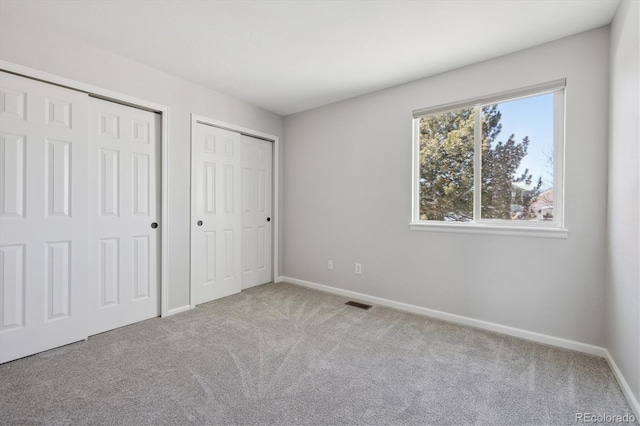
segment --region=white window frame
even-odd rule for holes
[[[440,232],[467,233],[555,238],[568,238],[568,230],[564,226],[564,150],[565,128],[565,101],[566,79],[553,81],[490,95],[413,111],[412,190],[412,219],[409,225],[411,230]],[[481,219],[481,154],[482,108],[487,105],[544,95],[554,93],[554,219],[550,221],[513,221],[498,219]],[[420,118],[465,108],[475,108],[474,161],[474,221],[467,222],[424,221],[419,219],[420,134]]]

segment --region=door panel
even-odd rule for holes
[[[195,208],[192,226],[192,274],[195,304],[200,304],[239,292],[241,288],[241,243],[240,188],[241,184],[240,165],[240,134],[200,123],[196,123],[193,130],[192,149],[192,183],[195,194]]]
[[[272,208],[272,143],[267,141],[243,135],[241,140],[242,144],[242,282],[242,289],[272,281]]]
[[[87,294],[87,183],[83,177],[87,175],[87,114],[88,96],[75,91],[0,72],[0,275],[0,362],[5,362],[86,338]]]
[[[160,187],[160,118],[157,114],[93,98],[89,102],[90,123],[89,174],[90,189],[89,194],[90,222],[89,241],[90,264],[89,319],[89,335],[95,334],[154,317],[160,315],[159,291],[160,227],[152,228],[152,223],[159,222],[160,198],[157,194]]]

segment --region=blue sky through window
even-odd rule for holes
[[[549,161],[549,157],[553,158],[553,152],[554,136],[553,132],[554,108],[554,94],[549,94],[499,103],[498,108],[502,114],[501,122],[502,130],[497,139],[499,141],[506,141],[511,134],[515,135],[516,142],[520,142],[527,135],[530,141],[527,155],[522,161],[515,175],[520,176],[527,167],[532,175],[532,180],[535,184],[540,176],[543,180],[542,191],[553,187],[553,164]]]

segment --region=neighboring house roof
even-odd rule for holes
[[[534,206],[538,203],[542,203],[546,206],[553,206],[554,196],[554,194],[553,189],[549,189],[545,191],[544,191],[537,196],[533,201]]]
[[[532,209],[536,212],[539,212],[540,214],[544,214],[550,210],[553,215],[554,197],[554,193],[552,188],[543,192],[534,199],[531,205]]]

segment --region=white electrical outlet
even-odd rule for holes
[[[327,269],[329,270],[333,270],[333,262],[332,260],[328,260]]]
[[[362,265],[359,263],[355,263],[355,274],[360,275],[362,274]]]

